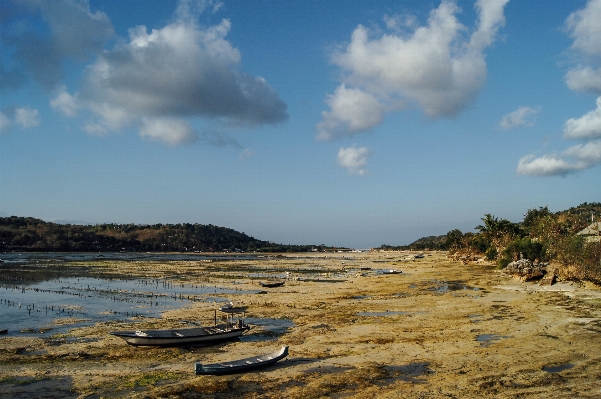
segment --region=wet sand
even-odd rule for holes
[[[425,258],[407,262],[407,253],[329,253],[274,255],[255,260],[191,261],[160,263],[121,262],[99,263],[99,269],[130,275],[178,278],[183,282],[208,283],[241,289],[262,289],[262,293],[231,296],[236,305],[248,306],[248,319],[286,319],[291,327],[273,331],[257,324],[242,340],[195,348],[164,348],[132,347],[107,332],[135,328],[170,328],[185,318],[210,322],[216,304],[198,302],[163,314],[163,320],[108,322],[72,330],[66,335],[0,337],[0,398],[93,398],[116,397],[153,398],[440,398],[519,398],[590,398],[601,396],[601,290],[595,286],[566,282],[547,287],[521,282],[486,264],[466,265],[447,259],[444,253],[427,253]],[[224,376],[196,376],[193,362],[214,363],[274,351],[283,345],[291,346],[288,359],[262,371]],[[284,287],[260,288],[255,277],[273,273],[280,276],[290,272]],[[380,269],[400,269],[403,273],[386,275],[376,272]]]

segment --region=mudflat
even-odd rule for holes
[[[118,397],[145,398],[371,398],[523,398],[601,398],[601,290],[595,286],[568,281],[542,287],[535,282],[522,282],[503,273],[490,264],[465,265],[447,258],[445,253],[431,252],[418,259],[401,252],[371,253],[321,253],[272,255],[250,260],[223,259],[217,262],[197,261],[165,262],[98,262],[99,270],[144,278],[169,277],[185,283],[201,283],[256,291],[227,297],[245,308],[248,321],[257,323],[241,340],[194,348],[133,347],[108,332],[136,328],[169,328],[192,319],[210,323],[218,304],[198,301],[163,314],[161,319],[110,321],[70,330],[68,334],[0,337],[0,398],[107,398]],[[259,371],[224,376],[194,375],[194,362],[211,363],[233,360],[275,351],[283,345],[291,347],[287,359]],[[272,274],[285,285],[267,289],[258,284]],[[273,330],[264,320],[286,321]],[[397,274],[382,274],[382,270],[400,270]]]

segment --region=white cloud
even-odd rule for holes
[[[601,93],[601,69],[594,69],[589,66],[580,66],[569,70],[565,77],[567,86],[572,90],[577,91]]]
[[[3,29],[0,29],[0,43],[12,50],[7,69],[0,69],[0,88],[16,88],[21,84],[27,83],[29,76],[51,90],[61,80],[63,73],[63,61],[68,58],[76,60],[84,60],[92,54],[101,51],[105,43],[113,34],[113,28],[107,16],[101,12],[91,12],[88,1],[60,0],[41,0],[37,1],[3,0],[0,5],[0,14],[6,10],[7,19],[2,21]],[[14,83],[18,78],[18,84]]]
[[[317,128],[319,133],[317,137],[320,140],[329,140],[340,134],[349,134],[364,131],[382,122],[385,106],[373,95],[359,89],[348,89],[343,85],[338,87],[333,95],[330,95],[326,102],[331,109],[322,113],[323,120],[318,124]]]
[[[521,107],[516,110],[502,117],[500,124],[500,127],[506,130],[516,128],[520,126],[533,126],[534,124],[533,117],[540,112],[540,107],[535,108],[527,107]]]
[[[351,41],[344,51],[332,55],[332,62],[347,72],[342,86],[347,88],[345,92],[336,93],[325,102],[331,107],[335,104],[355,106],[355,102],[337,98],[344,95],[354,96],[352,89],[357,89],[374,97],[382,109],[389,111],[401,109],[408,103],[416,104],[430,117],[451,117],[457,114],[475,99],[486,77],[486,66],[483,50],[493,42],[496,32],[505,22],[503,10],[508,0],[486,1],[480,0],[475,4],[479,16],[476,30],[467,41],[462,34],[468,29],[460,23],[455,16],[459,9],[454,1],[443,0],[438,8],[430,12],[427,26],[416,27],[411,35],[389,33],[371,40],[369,30],[360,24],[352,34]],[[331,116],[352,114],[341,108],[323,113],[323,120],[318,126],[318,137],[333,137],[343,133],[354,134],[359,130],[352,130],[346,119]],[[398,22],[387,17],[386,22],[393,31],[398,29]],[[358,123],[368,129],[374,123]],[[338,99],[333,103],[332,98]]]
[[[11,122],[10,120],[4,113],[0,112],[0,133],[1,133],[8,130],[11,124]]]
[[[109,133],[108,129],[104,126],[97,123],[92,122],[87,124],[82,127],[82,129],[88,134],[94,136],[98,136],[100,137],[108,135]]]
[[[197,140],[197,135],[187,121],[182,119],[164,118],[143,118],[140,130],[140,135],[145,138],[162,142],[170,146],[174,146],[193,142]]]
[[[109,131],[117,131],[127,125],[144,125],[139,133],[148,137],[148,122],[141,122],[144,117],[150,120],[166,118],[177,120],[183,118],[200,117],[231,126],[250,126],[281,123],[287,119],[286,105],[263,78],[250,76],[240,70],[241,54],[225,38],[232,24],[226,19],[218,25],[203,29],[194,22],[194,18],[180,18],[175,22],[160,29],[153,29],[150,33],[143,25],[129,30],[129,42],[121,44],[106,52],[85,71],[83,89],[78,95],[78,99],[86,104],[98,118],[94,122]],[[164,141],[170,144],[192,142],[188,139]],[[189,8],[179,9],[180,14]]]
[[[337,158],[338,164],[343,167],[347,169],[349,173],[354,174],[365,175],[367,172],[365,168],[368,159],[372,154],[371,150],[365,147],[350,147],[348,148],[340,148]]]
[[[588,168],[601,162],[601,140],[597,140],[586,143],[574,146],[567,149],[564,153],[566,155],[574,158],[584,165],[585,168]]]
[[[63,85],[60,91],[50,102],[51,107],[67,116],[75,116],[78,107],[76,103],[75,96],[70,95],[66,90],[66,87]]]
[[[564,128],[564,137],[570,139],[589,139],[601,137],[601,97],[598,97],[596,101],[597,108],[579,118],[572,118],[566,121]]]
[[[37,126],[40,124],[39,117],[39,113],[37,109],[23,108],[17,108],[15,111],[15,123],[20,125],[24,128],[29,128]]]
[[[517,170],[518,174],[542,176],[565,175],[593,167],[601,163],[601,140],[591,142],[570,147],[559,155],[553,154],[549,154],[538,157],[532,155],[528,155],[520,159]]]
[[[565,175],[598,166],[601,162],[601,132],[601,97],[597,97],[595,109],[578,118],[570,118],[564,123],[564,139],[583,140],[587,142],[567,148],[560,154],[547,154],[539,157],[528,155],[519,160],[517,172],[521,174],[542,176],[557,175]],[[594,64],[599,62],[601,53],[601,0],[589,0],[583,8],[571,14],[566,21],[566,26],[573,40],[572,48],[578,57],[578,62],[585,61]],[[588,65],[579,64],[568,71],[565,77],[567,86],[572,90],[583,91],[588,91],[601,94],[601,69]]]
[[[203,27],[198,22],[201,12],[217,12],[224,3],[211,0],[179,0],[170,24],[150,31],[144,26],[130,28],[128,38],[114,41],[114,47],[105,48],[106,43],[114,34],[111,22],[104,13],[91,11],[87,0],[6,0],[0,3],[1,24],[0,43],[7,47],[9,56],[0,66],[0,89],[15,89],[31,78],[59,93],[49,102],[52,108],[68,116],[73,116],[80,109],[90,110],[92,115],[83,128],[88,134],[103,135],[118,131],[128,126],[138,128],[141,135],[172,145],[190,143],[194,131],[172,122],[201,118],[215,125],[236,128],[280,123],[288,120],[287,105],[262,77],[249,75],[242,71],[240,52],[226,38],[231,26],[230,20],[225,20],[214,26]],[[59,85],[65,60],[87,61],[92,56],[96,60],[85,68],[80,89],[76,94]],[[156,128],[158,121],[166,121],[177,134],[166,134],[164,129]]]
[[[573,13],[567,18],[566,23],[567,28],[569,29],[574,40],[572,47],[584,53],[594,55],[601,56],[601,24],[598,22],[601,21],[601,0],[589,0],[584,8]]]
[[[525,175],[546,176],[563,175],[563,176],[576,171],[582,169],[582,165],[572,164],[554,155],[544,155],[538,158],[533,155],[528,155],[521,158],[518,163],[517,173]]]
[[[566,26],[571,36],[574,40],[571,47],[583,59],[578,62],[584,61],[587,63],[597,64],[597,67],[580,64],[572,68],[567,72],[565,77],[568,87],[573,90],[580,91],[589,91],[601,94],[601,68],[599,68],[599,63],[601,55],[601,19],[601,0],[589,0],[584,8],[573,13],[566,19]]]

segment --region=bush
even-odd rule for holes
[[[498,253],[496,249],[494,248],[490,248],[486,251],[485,255],[487,260],[492,261],[496,259],[497,259]]]
[[[501,257],[503,258],[498,259],[497,263],[497,267],[500,269],[502,269],[506,268],[509,263],[511,263],[511,260],[505,257]]]
[[[516,239],[510,243],[503,251],[503,258],[507,258],[514,261],[523,258],[533,261],[537,260],[541,261],[546,260],[546,248],[542,243],[534,241],[528,237]]]

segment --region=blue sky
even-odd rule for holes
[[[489,1],[212,1],[4,0],[0,8],[0,216],[18,215],[72,223],[200,223],[229,227],[261,239],[288,244],[322,244],[365,248],[409,243],[423,236],[444,234],[453,228],[472,231],[485,213],[520,222],[528,209],[546,205],[554,212],[601,199],[601,0]]]

